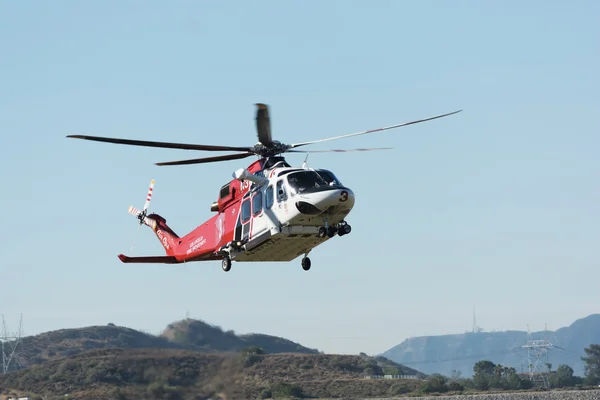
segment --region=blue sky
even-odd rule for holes
[[[189,315],[240,333],[259,332],[282,336],[330,353],[380,353],[412,336],[459,333],[471,328],[472,306],[476,305],[479,324],[487,330],[558,328],[600,309],[598,246],[600,211],[597,111],[600,105],[599,2],[360,1],[292,2],[260,1],[3,2],[0,8],[0,139],[3,219],[1,283],[4,291],[0,311],[14,328],[22,312],[26,334],[111,322],[158,334],[169,323]],[[147,227],[137,232],[137,221],[126,212],[129,205],[143,206],[150,179],[157,179],[151,209],[163,215],[178,234],[185,234],[211,216],[210,205],[234,170],[247,165],[246,160],[194,166],[158,167],[152,163],[208,155],[200,152],[123,146],[66,139],[72,133],[140,139],[244,146],[256,143],[254,115],[256,101],[270,104],[274,138],[289,143],[340,135],[463,109],[458,115],[418,125],[317,145],[310,148],[395,147],[385,152],[310,155],[309,165],[331,169],[358,197],[348,220],[354,231],[311,252],[312,270],[303,272],[299,259],[289,263],[236,264],[225,274],[217,262],[182,265],[124,265],[116,254],[161,255],[162,247]],[[289,155],[288,161],[300,166],[303,155]]]

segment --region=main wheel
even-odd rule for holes
[[[231,260],[227,255],[222,261],[222,269],[226,272],[230,270],[231,268]]]
[[[340,228],[340,230],[343,229],[344,233],[345,234],[349,234],[351,231],[351,226],[347,224],[345,225],[344,226]]]
[[[308,257],[304,257],[301,263],[303,270],[308,271],[311,267],[311,261]]]
[[[327,235],[330,239],[331,238],[336,234],[337,230],[334,226],[329,226],[327,229]]]

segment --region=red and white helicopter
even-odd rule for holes
[[[256,123],[258,143],[251,147],[240,147],[158,142],[79,135],[70,135],[66,137],[121,144],[192,150],[242,152],[236,154],[170,162],[156,163],[160,166],[194,164],[239,159],[256,155],[261,157],[246,168],[239,169],[233,173],[233,179],[220,188],[217,200],[209,208],[215,215],[187,234],[180,237],[166,224],[166,219],[155,213],[147,214],[154,183],[152,179],[146,202],[142,210],[130,206],[128,211],[153,230],[164,248],[166,256],[130,257],[119,253],[118,258],[125,263],[164,263],[168,264],[198,261],[222,260],[222,270],[230,271],[232,262],[291,261],[304,254],[301,264],[304,270],[310,270],[311,262],[307,256],[311,250],[336,235],[343,236],[351,232],[351,227],[345,220],[355,204],[355,193],[345,185],[329,170],[308,168],[305,163],[299,168],[290,166],[280,154],[288,152],[306,153],[310,151],[294,150],[302,146],[406,126],[455,114],[462,110],[424,119],[371,130],[324,139],[288,145],[272,139],[268,105],[257,104]],[[335,152],[381,150],[390,148],[369,148],[371,149],[319,150],[311,152]]]

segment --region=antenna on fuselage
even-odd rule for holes
[[[310,152],[307,152],[307,154],[304,161],[303,160],[302,168],[304,169],[308,169],[307,159],[308,159]]]

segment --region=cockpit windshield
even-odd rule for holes
[[[325,170],[318,170],[318,174],[331,186],[342,186],[341,182],[338,180],[332,172]]]
[[[321,170],[317,171],[307,170],[294,172],[287,175],[287,179],[290,189],[292,195],[298,194],[308,189],[317,187],[322,187],[341,186],[341,185],[334,175],[328,171]]]

